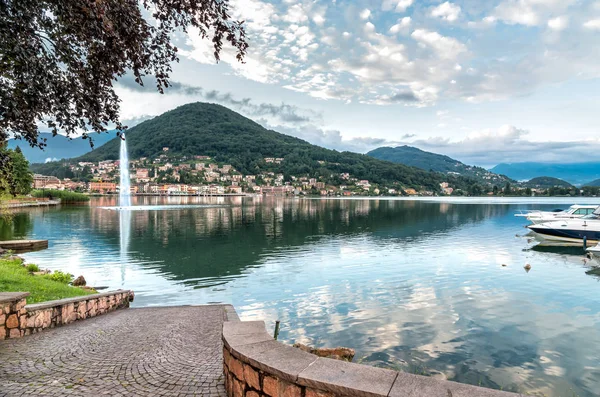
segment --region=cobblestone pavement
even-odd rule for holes
[[[18,339],[0,341],[0,396],[62,396],[66,395],[89,396],[191,396],[195,395],[214,396],[225,396],[222,374],[222,352],[221,331],[225,313],[225,305],[130,309],[120,310],[111,313]]]

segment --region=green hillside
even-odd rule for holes
[[[163,147],[169,147],[168,155],[202,155],[211,156],[215,161],[229,164],[244,174],[255,174],[261,171],[275,171],[290,175],[303,175],[308,174],[313,177],[337,175],[347,173],[359,179],[365,179],[378,184],[394,185],[421,190],[440,191],[439,183],[449,179],[441,175],[416,168],[380,160],[361,154],[331,150],[314,145],[300,139],[268,130],[249,119],[220,105],[204,103],[192,103],[180,107],[137,125],[126,132],[130,158],[135,159],[142,157],[153,158],[163,153]],[[98,161],[119,158],[120,139],[116,138],[73,161]],[[50,163],[31,167],[38,172],[52,174],[54,169],[60,169],[60,164]],[[281,165],[265,164],[264,157],[280,157],[286,159]],[[451,178],[450,182],[456,185],[467,185],[473,182],[459,178]]]
[[[467,165],[457,160],[451,158],[447,156],[424,151],[414,147],[404,145],[397,147],[380,147],[366,154],[378,159],[420,168],[424,170],[430,170],[446,174],[457,175],[473,178],[480,183],[491,185],[504,186],[506,182],[515,183],[510,178],[490,172],[481,167]]]
[[[542,176],[544,177],[537,177],[530,180],[524,183],[524,187],[525,186],[532,188],[540,188],[545,189],[553,187],[571,188],[575,186],[561,179],[550,177]]]
[[[598,179],[584,184],[584,186],[596,187],[600,187],[600,179]]]

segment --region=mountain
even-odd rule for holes
[[[502,174],[517,180],[528,180],[543,175],[565,180],[574,185],[580,185],[592,180],[600,178],[600,162],[574,163],[557,164],[532,162],[524,162],[520,163],[501,163],[491,169],[492,172]]]
[[[43,163],[47,161],[54,161],[62,159],[67,159],[80,156],[90,151],[90,145],[89,140],[85,140],[81,138],[75,138],[71,140],[62,135],[53,136],[49,133],[42,133],[40,137],[45,137],[47,146],[44,150],[37,148],[33,148],[26,142],[22,140],[16,140],[12,139],[8,141],[8,148],[13,149],[19,146],[27,159],[31,163]],[[100,134],[91,134],[94,141],[94,146],[99,147],[115,137],[114,131]]]
[[[583,184],[583,186],[600,187],[600,179],[596,179],[596,180],[586,183]]]
[[[526,187],[534,188],[538,188],[545,189],[553,187],[572,188],[574,186],[568,182],[557,178],[551,177],[536,177],[524,183]]]
[[[451,174],[464,176],[472,178],[481,183],[492,185],[503,186],[508,182],[515,182],[502,175],[498,175],[490,172],[481,167],[470,166],[444,155],[434,153],[421,150],[415,147],[405,145],[397,147],[381,147],[367,153],[367,155],[378,159],[420,168],[426,170],[431,170],[447,174]]]
[[[154,158],[165,153],[162,149],[168,147],[168,155],[194,156],[199,155],[211,156],[216,162],[229,164],[244,174],[256,174],[260,171],[280,172],[286,175],[307,175],[339,178],[340,173],[348,173],[355,178],[368,180],[372,183],[439,192],[441,182],[447,179],[438,174],[413,167],[392,163],[361,154],[331,150],[314,145],[300,139],[269,130],[235,112],[220,105],[204,103],[192,103],[180,107],[137,125],[125,133],[131,160],[145,157]],[[71,162],[113,160],[119,157],[120,140],[116,138]],[[31,166],[37,172],[50,174],[60,167],[60,162]],[[278,157],[285,159],[279,165],[265,163],[264,157]],[[466,186],[468,182],[458,178],[450,178],[449,182]]]

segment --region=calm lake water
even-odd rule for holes
[[[31,263],[84,276],[90,285],[134,289],[136,296],[133,306],[232,303],[243,320],[264,320],[271,331],[277,318],[282,322],[280,340],[290,343],[301,342],[319,346],[347,346],[357,349],[356,361],[478,385],[545,396],[592,396],[600,394],[600,275],[586,274],[597,261],[585,262],[582,248],[539,248],[526,235],[525,220],[513,216],[516,210],[568,208],[573,199],[443,200],[337,200],[257,198],[137,198],[137,205],[176,205],[167,210],[156,207],[127,211],[102,208],[116,205],[113,198],[100,198],[85,206],[25,210],[16,215],[12,224],[0,224],[0,238],[49,238],[50,249],[23,255]],[[600,201],[576,199],[580,205]],[[528,273],[522,267],[529,262],[533,268]]]

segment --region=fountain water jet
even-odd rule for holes
[[[121,140],[120,153],[120,185],[119,206],[123,208],[124,207],[131,207],[130,185],[129,168],[129,163],[125,135],[124,133]]]

